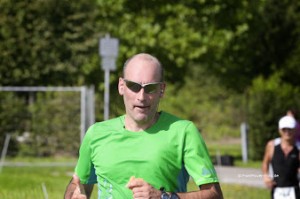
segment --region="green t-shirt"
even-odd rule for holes
[[[135,132],[128,131],[124,127],[124,115],[113,119],[97,123],[91,126],[84,137],[80,150],[79,159],[75,171],[83,184],[87,184],[90,176],[91,167],[95,167],[97,177],[99,198],[132,198],[132,191],[125,187],[132,175],[138,178],[142,178],[158,190],[162,186],[168,191],[174,192],[178,190],[179,184],[178,177],[181,173],[183,164],[189,174],[194,180],[197,185],[218,182],[217,176],[207,151],[207,149],[201,135],[196,127],[191,121],[183,120],[165,112],[161,112],[158,121],[151,127],[145,131]]]

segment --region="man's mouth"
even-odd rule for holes
[[[135,108],[144,109],[148,109],[150,107],[148,106],[134,106]]]

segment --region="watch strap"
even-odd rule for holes
[[[179,199],[179,197],[176,193],[172,192],[170,198],[171,199]]]

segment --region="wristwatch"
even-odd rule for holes
[[[167,194],[164,188],[162,188],[164,187],[160,188],[160,190],[162,193],[160,199],[179,199],[178,195],[176,193],[172,192],[170,196],[168,193]]]
[[[179,197],[176,193],[172,192],[170,198],[171,199],[179,199]]]
[[[161,199],[170,199],[170,198],[169,194],[164,191],[163,191],[161,195]]]
[[[161,195],[160,199],[169,199],[170,198],[168,192],[167,194],[164,187],[161,187],[161,189],[160,187]]]

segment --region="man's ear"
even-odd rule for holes
[[[161,86],[160,95],[161,99],[163,97],[165,92],[166,86],[166,85],[164,82]]]
[[[121,96],[124,94],[124,86],[125,86],[123,78],[120,77],[119,80],[118,87],[118,91]]]
[[[164,90],[161,90],[160,93],[160,97],[163,97],[164,93]]]

